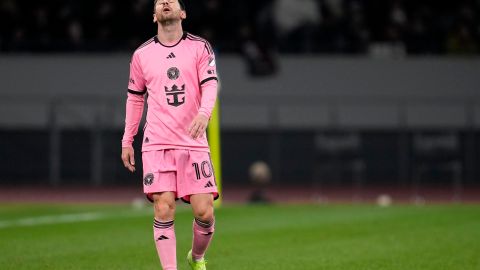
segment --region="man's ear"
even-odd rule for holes
[[[187,17],[186,11],[184,10],[182,10],[180,15],[181,17],[181,19],[185,20]]]
[[[157,23],[158,20],[157,19],[156,14],[153,14],[153,23]]]

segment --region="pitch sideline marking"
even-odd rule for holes
[[[0,229],[8,228],[13,227],[25,227],[41,225],[47,225],[69,223],[73,223],[94,221],[101,220],[118,218],[139,217],[137,216],[151,215],[151,211],[138,211],[134,212],[119,214],[112,214],[101,212],[91,212],[75,214],[65,214],[59,215],[43,216],[28,218],[23,218],[14,220],[4,221],[0,221]]]

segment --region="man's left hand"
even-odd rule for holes
[[[187,130],[190,136],[194,139],[196,139],[203,135],[208,125],[208,119],[205,115],[201,114],[198,114],[193,120]]]

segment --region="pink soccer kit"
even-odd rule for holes
[[[185,32],[177,44],[170,46],[164,45],[155,37],[146,42],[134,52],[130,65],[130,75],[126,113],[125,131],[122,143],[123,148],[132,146],[133,138],[137,133],[143,110],[145,98],[147,99],[148,109],[144,131],[142,154],[144,166],[144,191],[147,195],[158,192],[171,191],[176,193],[178,197],[188,200],[190,194],[205,193],[212,193],[218,197],[212,165],[210,159],[208,142],[205,134],[194,140],[188,133],[187,129],[196,115],[200,113],[209,118],[215,104],[217,93],[217,77],[215,56],[209,43],[203,39]],[[160,181],[158,177],[164,177],[165,181]],[[174,153],[166,153],[174,149]],[[161,150],[165,153],[155,153]]]
[[[148,106],[142,149],[144,193],[151,199],[150,194],[169,191],[176,193],[177,198],[181,198],[188,202],[191,194],[212,193],[217,199],[218,195],[206,134],[194,140],[186,130],[198,113],[210,118],[217,96],[217,86],[216,63],[213,51],[209,43],[203,39],[185,32],[176,45],[168,46],[163,44],[155,37],[146,42],[134,52],[130,65],[130,75],[126,111],[125,130],[122,142],[122,147],[131,147],[142,117],[145,98]],[[176,240],[173,220],[154,220],[154,240],[163,270],[176,270]],[[202,258],[212,238],[214,230],[214,220],[194,220],[192,252],[194,260]]]

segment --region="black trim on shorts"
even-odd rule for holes
[[[149,197],[149,194],[145,194],[146,197],[149,202],[154,203],[153,199]],[[175,198],[175,201],[178,201],[179,199],[180,198]]]
[[[214,200],[215,202],[218,198],[219,200],[220,194],[218,191],[216,196],[214,196]],[[190,201],[185,200],[183,197],[181,198],[180,198],[183,202],[187,204],[191,204]],[[192,194],[189,196],[194,195],[196,194]],[[214,192],[210,193],[210,194],[214,194],[212,193]]]
[[[200,82],[200,85],[202,85],[207,82],[212,80],[216,80],[218,83],[218,78],[216,77],[210,77],[206,79],[205,79]]]

